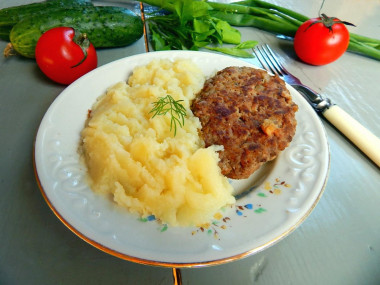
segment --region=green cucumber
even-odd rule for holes
[[[9,41],[9,34],[14,25],[24,18],[29,16],[33,14],[39,14],[44,13],[58,9],[65,8],[81,6],[92,6],[91,0],[48,0],[48,1],[33,3],[19,6],[15,6],[7,8],[0,9],[0,39],[4,40]]]
[[[82,33],[86,33],[91,43],[97,48],[126,46],[138,40],[143,34],[143,23],[140,17],[128,9],[119,7],[105,6],[91,6],[89,7],[81,7],[69,9],[64,9],[25,18],[16,24],[12,29],[10,35],[10,39],[13,49],[20,55],[31,58],[35,58],[35,47],[40,36],[45,32],[53,28],[62,26],[71,27]]]

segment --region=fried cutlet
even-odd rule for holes
[[[271,76],[266,71],[249,67],[233,67],[225,68],[206,81],[203,88],[193,102],[191,108],[195,116],[199,118],[202,126],[201,135],[205,142],[206,146],[215,145],[223,145],[225,149],[219,152],[220,159],[219,164],[223,175],[233,179],[242,179],[247,178],[262,165],[266,162],[272,160],[289,145],[295,133],[297,123],[295,117],[298,107],[292,100],[290,93],[287,89],[285,83],[277,76]]]

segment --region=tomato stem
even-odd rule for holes
[[[329,29],[329,32],[333,32],[332,27],[335,23],[336,24],[340,23],[346,25],[355,26],[355,25],[351,23],[346,21],[342,21],[335,17],[328,17],[326,14],[322,13],[320,17],[320,20],[314,22],[309,25],[305,30],[306,31],[312,26],[318,23],[322,23],[325,27]]]
[[[86,33],[83,33],[83,34],[75,30],[74,31],[75,33],[73,38],[73,42],[77,44],[81,49],[83,53],[83,57],[80,62],[70,67],[73,68],[74,68],[78,66],[86,60],[87,56],[87,51],[90,45],[90,42]]]

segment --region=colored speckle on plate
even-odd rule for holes
[[[259,214],[267,211],[266,210],[266,209],[260,207],[260,208],[255,209],[254,212]]]
[[[250,211],[253,207],[253,205],[251,204],[247,204],[244,206],[246,209],[250,209]]]
[[[147,217],[148,221],[154,221],[156,219],[154,215],[151,215]]]
[[[198,233],[205,233],[208,235],[212,236],[216,239],[220,240],[219,230],[225,230],[232,227],[230,223],[232,216],[231,217],[232,212],[226,210],[235,208],[235,212],[237,216],[245,218],[249,216],[249,213],[260,214],[267,212],[267,210],[258,201],[258,204],[249,203],[242,205],[237,204],[233,205],[226,206],[220,209],[220,211],[214,214],[212,221],[198,226],[190,232],[192,236]],[[284,181],[282,181],[278,178],[276,178],[274,183],[272,182],[266,181],[263,185],[261,189],[256,195],[262,198],[267,198],[273,195],[281,195],[284,189],[292,186]],[[138,219],[143,222],[157,221],[160,225],[158,229],[160,232],[164,232],[168,230],[168,225],[163,223],[159,220],[156,219],[154,215],[153,215]],[[251,201],[255,201],[254,197]],[[230,216],[227,216],[229,212]]]
[[[221,220],[223,217],[223,215],[219,212],[215,214],[214,217],[216,220]]]
[[[275,181],[276,182],[272,184],[268,181],[267,180],[264,184],[264,190],[268,191],[271,194],[278,195],[282,194],[283,188],[289,188],[292,186],[284,181],[282,181],[278,178],[276,178]],[[264,197],[263,195],[260,197]]]

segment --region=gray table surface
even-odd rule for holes
[[[37,185],[33,169],[33,144],[40,121],[49,106],[64,88],[48,80],[39,70],[34,60],[17,57],[0,58],[0,210],[0,284],[173,284],[171,269],[137,264],[117,258],[100,251],[78,238],[59,221],[45,202]],[[258,254],[233,262],[211,267],[182,269],[182,284],[380,284],[380,169],[347,140],[332,126],[323,120],[328,137],[331,155],[330,175],[323,196],[314,211],[296,230],[280,242]],[[279,39],[273,35],[251,28],[242,28],[243,39],[255,39],[269,44],[276,49],[286,63],[287,68],[314,89],[329,97],[380,138],[380,62],[348,52],[337,61],[329,65],[316,67],[299,62],[294,53],[291,42]],[[372,37],[380,38],[380,0],[330,0],[325,3],[323,12],[354,23],[358,26],[349,30]],[[99,65],[131,55],[146,52],[142,39],[132,45],[124,48],[98,50]],[[317,15],[321,1],[283,0],[272,1],[312,17]],[[0,0],[0,8],[33,2],[25,0]],[[5,48],[6,42],[0,40],[0,49]],[[116,2],[102,1],[111,4]]]

